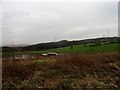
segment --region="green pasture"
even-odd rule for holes
[[[102,44],[98,46],[90,46],[90,44],[88,44],[85,46],[84,44],[80,45],[76,45],[65,47],[58,48],[52,49],[41,51],[30,51],[16,52],[11,52],[13,51],[9,52],[5,52],[1,54],[4,56],[18,55],[23,54],[30,54],[34,55],[43,53],[52,52],[67,53],[96,53],[111,52],[118,52],[118,47],[120,44],[118,43],[111,43],[109,44]]]
[[[104,44],[106,45],[103,44],[99,46],[95,46],[85,45],[87,46],[83,45],[77,45],[71,46],[60,48],[52,49],[47,51],[59,52],[62,53],[91,53],[104,52],[118,52],[118,47],[120,44],[116,43],[113,44]]]

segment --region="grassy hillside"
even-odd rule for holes
[[[120,44],[116,43],[112,43],[114,44],[103,44],[99,46],[90,46],[89,44],[87,45],[77,45],[71,46],[60,48],[52,49],[47,51],[51,51],[63,53],[90,53],[103,52],[118,52],[118,47]]]
[[[34,55],[38,54],[50,52],[54,52],[65,53],[95,53],[110,52],[118,52],[118,47],[120,44],[120,43],[112,43],[108,44],[102,44],[98,46],[90,46],[91,44],[84,45],[86,44],[79,45],[76,45],[65,47],[60,48],[52,49],[41,51],[24,51],[20,52],[22,51],[16,52],[3,52],[2,54],[3,58],[5,56],[17,55],[24,54],[32,54],[30,55],[36,54]]]

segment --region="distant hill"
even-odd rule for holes
[[[26,46],[22,47],[2,47],[2,51],[4,52],[15,51],[39,51],[44,50],[57,48],[69,46],[75,45],[86,44],[98,44],[104,42],[110,43],[119,42],[120,41],[120,37],[104,37],[100,38],[96,38],[90,39],[81,40],[73,41],[75,40],[71,41],[64,40],[56,42],[41,43],[33,45]]]

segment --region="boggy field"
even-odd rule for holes
[[[2,83],[3,89],[12,88],[120,88],[120,59],[119,61],[120,55],[117,53],[97,53],[95,54],[67,54],[62,56],[52,57],[48,57],[40,59],[28,60],[7,60],[2,62]]]

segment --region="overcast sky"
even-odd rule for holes
[[[31,1],[33,2],[3,2],[2,5],[2,40],[3,40],[2,44],[5,45],[10,45],[15,44],[13,45],[24,44],[33,44],[38,43],[55,41],[66,40],[78,40],[97,37],[108,36],[108,29],[109,31],[109,36],[118,36],[118,3],[116,2],[37,2]]]

